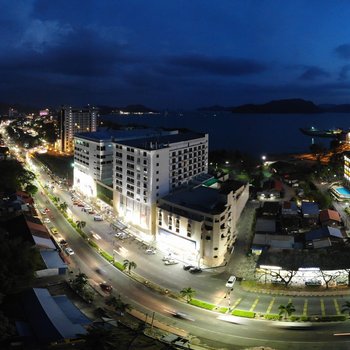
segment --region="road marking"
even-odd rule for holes
[[[253,312],[255,308],[259,301],[259,298],[256,298],[251,307],[249,311],[252,312]]]
[[[341,313],[337,299],[333,299],[335,308],[336,309],[336,313],[337,315],[341,315]]]
[[[308,301],[308,299],[305,299],[303,309],[303,316],[307,316]]]
[[[326,314],[325,310],[325,306],[323,298],[320,299],[321,312],[322,316],[325,316]]]
[[[275,299],[275,296],[271,301],[266,311],[267,315],[268,314],[270,313],[274,303]]]
[[[232,309],[235,309],[241,301],[242,299],[243,298],[238,298],[232,306],[231,310]]]

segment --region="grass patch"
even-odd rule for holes
[[[209,303],[196,299],[191,299],[189,302],[189,304],[202,308],[209,310],[213,310],[216,306],[216,305]]]
[[[228,309],[227,307],[220,307],[217,311],[221,313],[226,313]]]
[[[68,156],[52,155],[47,153],[43,154],[40,154],[36,153],[35,156],[37,158],[44,164],[55,174],[57,174],[59,177],[66,178],[68,174],[68,179],[73,179],[73,169],[71,165],[74,161],[74,157],[70,156]]]
[[[231,314],[235,316],[250,318],[255,318],[255,312],[243,310],[235,309],[237,310],[234,310]]]
[[[116,261],[112,264],[121,271],[124,271],[125,269],[125,268],[122,263],[121,263],[117,261]]]
[[[113,256],[112,256],[108,253],[102,250],[101,249],[100,254],[101,256],[109,262],[111,262],[109,263],[113,262],[114,258],[113,260]]]
[[[251,288],[261,287],[262,285],[259,283],[255,281],[251,280],[244,280],[240,282],[240,283],[242,287]]]

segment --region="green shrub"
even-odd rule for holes
[[[121,263],[117,261],[116,261],[112,264],[121,271],[124,271],[125,269],[125,268],[122,263]]]
[[[91,246],[96,249],[98,249],[98,246],[94,241],[90,240],[88,242],[90,246]]]
[[[201,300],[196,299],[192,299],[188,302],[192,305],[209,310],[213,310],[216,306],[216,305],[201,301]]]
[[[280,320],[282,316],[278,314],[265,314],[264,317],[267,320]]]
[[[114,259],[113,258],[110,254],[102,250],[101,252],[100,250],[100,255],[105,259],[110,262],[113,262]]]
[[[301,317],[299,316],[294,315],[290,316],[290,320],[293,322],[302,320],[301,319]]]
[[[243,310],[235,309],[237,310],[234,310],[231,314],[235,316],[250,318],[254,318],[255,316],[255,312],[254,312]]]

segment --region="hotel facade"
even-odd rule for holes
[[[211,185],[212,179],[194,188],[169,194],[160,200],[157,208],[158,228],[157,242],[166,246],[171,244],[172,251],[177,251],[180,256],[182,251],[187,251],[182,260],[193,263],[203,264],[207,266],[218,266],[223,264],[227,252],[232,250],[236,239],[236,224],[242,212],[249,197],[249,185],[239,182],[229,180],[224,182],[218,181]]]
[[[187,185],[195,178],[202,174],[206,174],[208,170],[208,135],[190,132],[154,137],[115,142],[113,204],[114,208],[118,216],[127,223],[131,224],[147,234],[155,236],[157,227],[156,210],[157,201],[162,197],[182,186]]]

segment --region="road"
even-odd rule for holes
[[[73,269],[85,273],[97,282],[107,280],[113,286],[115,293],[121,294],[126,301],[141,311],[150,314],[154,311],[157,319],[165,323],[185,329],[191,334],[201,339],[201,343],[232,349],[250,346],[269,346],[278,349],[327,349],[331,348],[342,349],[348,349],[350,338],[340,336],[335,338],[334,333],[344,333],[348,331],[349,326],[348,322],[341,322],[330,324],[317,324],[305,330],[278,328],[279,322],[270,322],[258,320],[240,319],[233,323],[224,322],[216,318],[222,314],[197,308],[158,293],[137,282],[108,263],[94,250],[90,247],[66,221],[59,211],[39,192],[35,199],[39,207],[50,207],[53,223],[75,251],[74,255],[69,257]],[[184,287],[190,286],[197,291],[196,297],[221,305],[230,304],[245,310],[264,312],[269,308],[271,313],[275,312],[275,308],[281,303],[285,304],[291,298],[285,297],[268,296],[244,292],[238,288],[234,289],[229,299],[224,285],[229,272],[223,268],[204,272],[198,275],[192,275],[182,269],[182,264],[171,266],[165,266],[161,260],[162,255],[158,253],[154,255],[146,255],[144,246],[129,238],[122,242],[114,242],[114,248],[117,243],[127,250],[123,255],[117,254],[116,258],[121,260],[125,257],[136,262],[138,266],[136,272],[148,279],[172,291],[177,292]],[[113,250],[114,236],[110,234],[111,230],[107,222],[94,222],[91,216],[82,212],[79,207],[74,207],[70,201],[70,193],[56,188],[57,195],[69,204],[75,218],[86,221],[85,232],[98,234],[101,238],[98,243],[104,248]],[[313,313],[320,308],[322,313],[333,305],[340,304],[337,298],[327,297],[323,298],[323,308],[319,298],[303,298],[297,297],[292,300],[300,314],[307,312],[308,308]],[[167,310],[175,310],[191,315],[196,321],[179,320],[171,316]],[[105,272],[102,276],[95,271],[97,267]],[[50,179],[44,173],[42,181],[46,182]]]

